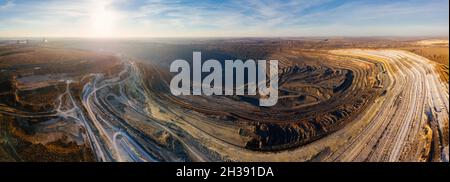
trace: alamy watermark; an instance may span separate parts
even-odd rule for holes
[[[225,70],[222,69],[222,64],[218,60],[212,59],[207,60],[202,65],[201,56],[201,52],[193,52],[192,73],[191,73],[190,64],[185,60],[180,59],[173,61],[170,67],[170,72],[177,72],[178,74],[173,77],[170,83],[170,90],[173,95],[227,95],[244,95],[245,87],[247,87],[247,95],[257,95],[257,90],[260,96],[259,103],[260,106],[272,106],[276,104],[278,100],[278,60],[270,60],[269,64],[270,72],[271,73],[267,74],[267,60],[258,60],[257,62],[251,59],[244,62],[241,60],[224,60]],[[223,89],[223,78],[222,80],[223,71],[225,74],[225,89]],[[245,69],[247,69],[247,83],[245,83]],[[202,73],[209,73],[206,77],[202,78]],[[269,84],[267,81],[267,76],[269,79]],[[191,84],[193,88],[191,92]],[[236,81],[234,84],[234,77]]]

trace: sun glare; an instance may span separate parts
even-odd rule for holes
[[[94,12],[93,10],[91,17],[92,29],[91,35],[95,37],[109,37],[114,36],[115,19],[115,15],[114,12],[109,10],[104,7],[106,6],[102,6],[95,8]]]

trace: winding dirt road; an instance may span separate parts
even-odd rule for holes
[[[377,97],[341,128],[313,142],[292,149],[273,152],[264,152],[246,149],[240,135],[240,127],[224,118],[212,117],[168,102],[171,98],[165,96],[161,85],[165,84],[157,74],[158,69],[150,69],[153,73],[148,73],[128,58],[122,56],[123,70],[109,77],[99,73],[87,75],[77,83],[84,83],[81,95],[74,95],[70,88],[74,80],[66,80],[66,90],[56,100],[60,102],[53,111],[38,113],[30,113],[22,112],[0,104],[0,114],[29,118],[50,116],[79,121],[77,123],[85,129],[83,140],[90,145],[97,161],[271,161],[449,161],[448,135],[449,107],[449,84],[441,81],[434,62],[409,52],[396,50],[343,49],[328,52],[344,61],[336,64],[354,67],[355,83],[367,87],[367,82],[374,82],[376,73],[376,89],[382,89],[383,93]],[[371,69],[371,78],[365,78],[362,67]],[[358,93],[355,87],[349,87],[350,93],[349,97],[356,97]],[[156,80],[150,84],[145,82],[150,80]]]
[[[443,84],[439,79],[439,75],[435,69],[434,63],[424,58],[408,52],[393,50],[340,50],[332,53],[349,56],[366,58],[381,62],[385,66],[386,70],[385,74],[389,77],[388,82],[384,84],[387,92],[374,103],[367,113],[361,116],[361,119],[369,121],[367,125],[363,127],[361,132],[350,140],[342,147],[327,158],[327,160],[350,161],[415,161],[419,159],[424,147],[428,141],[423,141],[423,131],[432,126],[438,126],[432,131],[438,133],[440,140],[430,141],[439,146],[439,151],[433,151],[439,155],[440,160],[448,161],[448,143],[442,143],[443,134],[448,128],[449,99],[448,84]]]
[[[260,152],[247,150],[216,139],[194,125],[201,119],[194,115],[178,120],[175,124],[199,140],[210,149],[232,160],[241,161],[448,161],[448,133],[449,93],[448,84],[441,82],[438,73],[435,69],[435,63],[427,59],[406,51],[392,50],[370,50],[351,49],[331,51],[331,54],[342,56],[343,58],[380,65],[379,85],[386,91],[372,103],[351,122],[341,129],[321,139],[295,149],[276,152]],[[175,110],[169,106],[160,106],[170,110]],[[175,116],[169,117],[167,113],[163,118],[178,118]],[[178,110],[171,113],[179,113]]]

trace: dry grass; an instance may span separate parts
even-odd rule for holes
[[[447,47],[441,46],[443,47],[412,47],[404,48],[404,49],[424,57],[441,64],[447,65],[448,67],[449,63],[449,48]]]

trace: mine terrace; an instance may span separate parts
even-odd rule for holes
[[[7,161],[449,161],[448,137],[449,92],[448,77],[448,41],[425,41],[421,39],[345,38],[313,38],[269,39],[245,38],[202,41],[190,40],[186,43],[166,43],[162,41],[133,43],[114,40],[66,40],[50,41],[44,45],[36,44],[25,45],[2,41],[0,49],[0,161]],[[191,66],[194,49],[202,52],[202,60],[215,59],[220,60],[278,60],[278,88],[276,104],[270,107],[261,107],[258,102],[264,95],[172,95],[169,83],[176,74],[169,71],[170,63],[177,59],[185,59]]]

